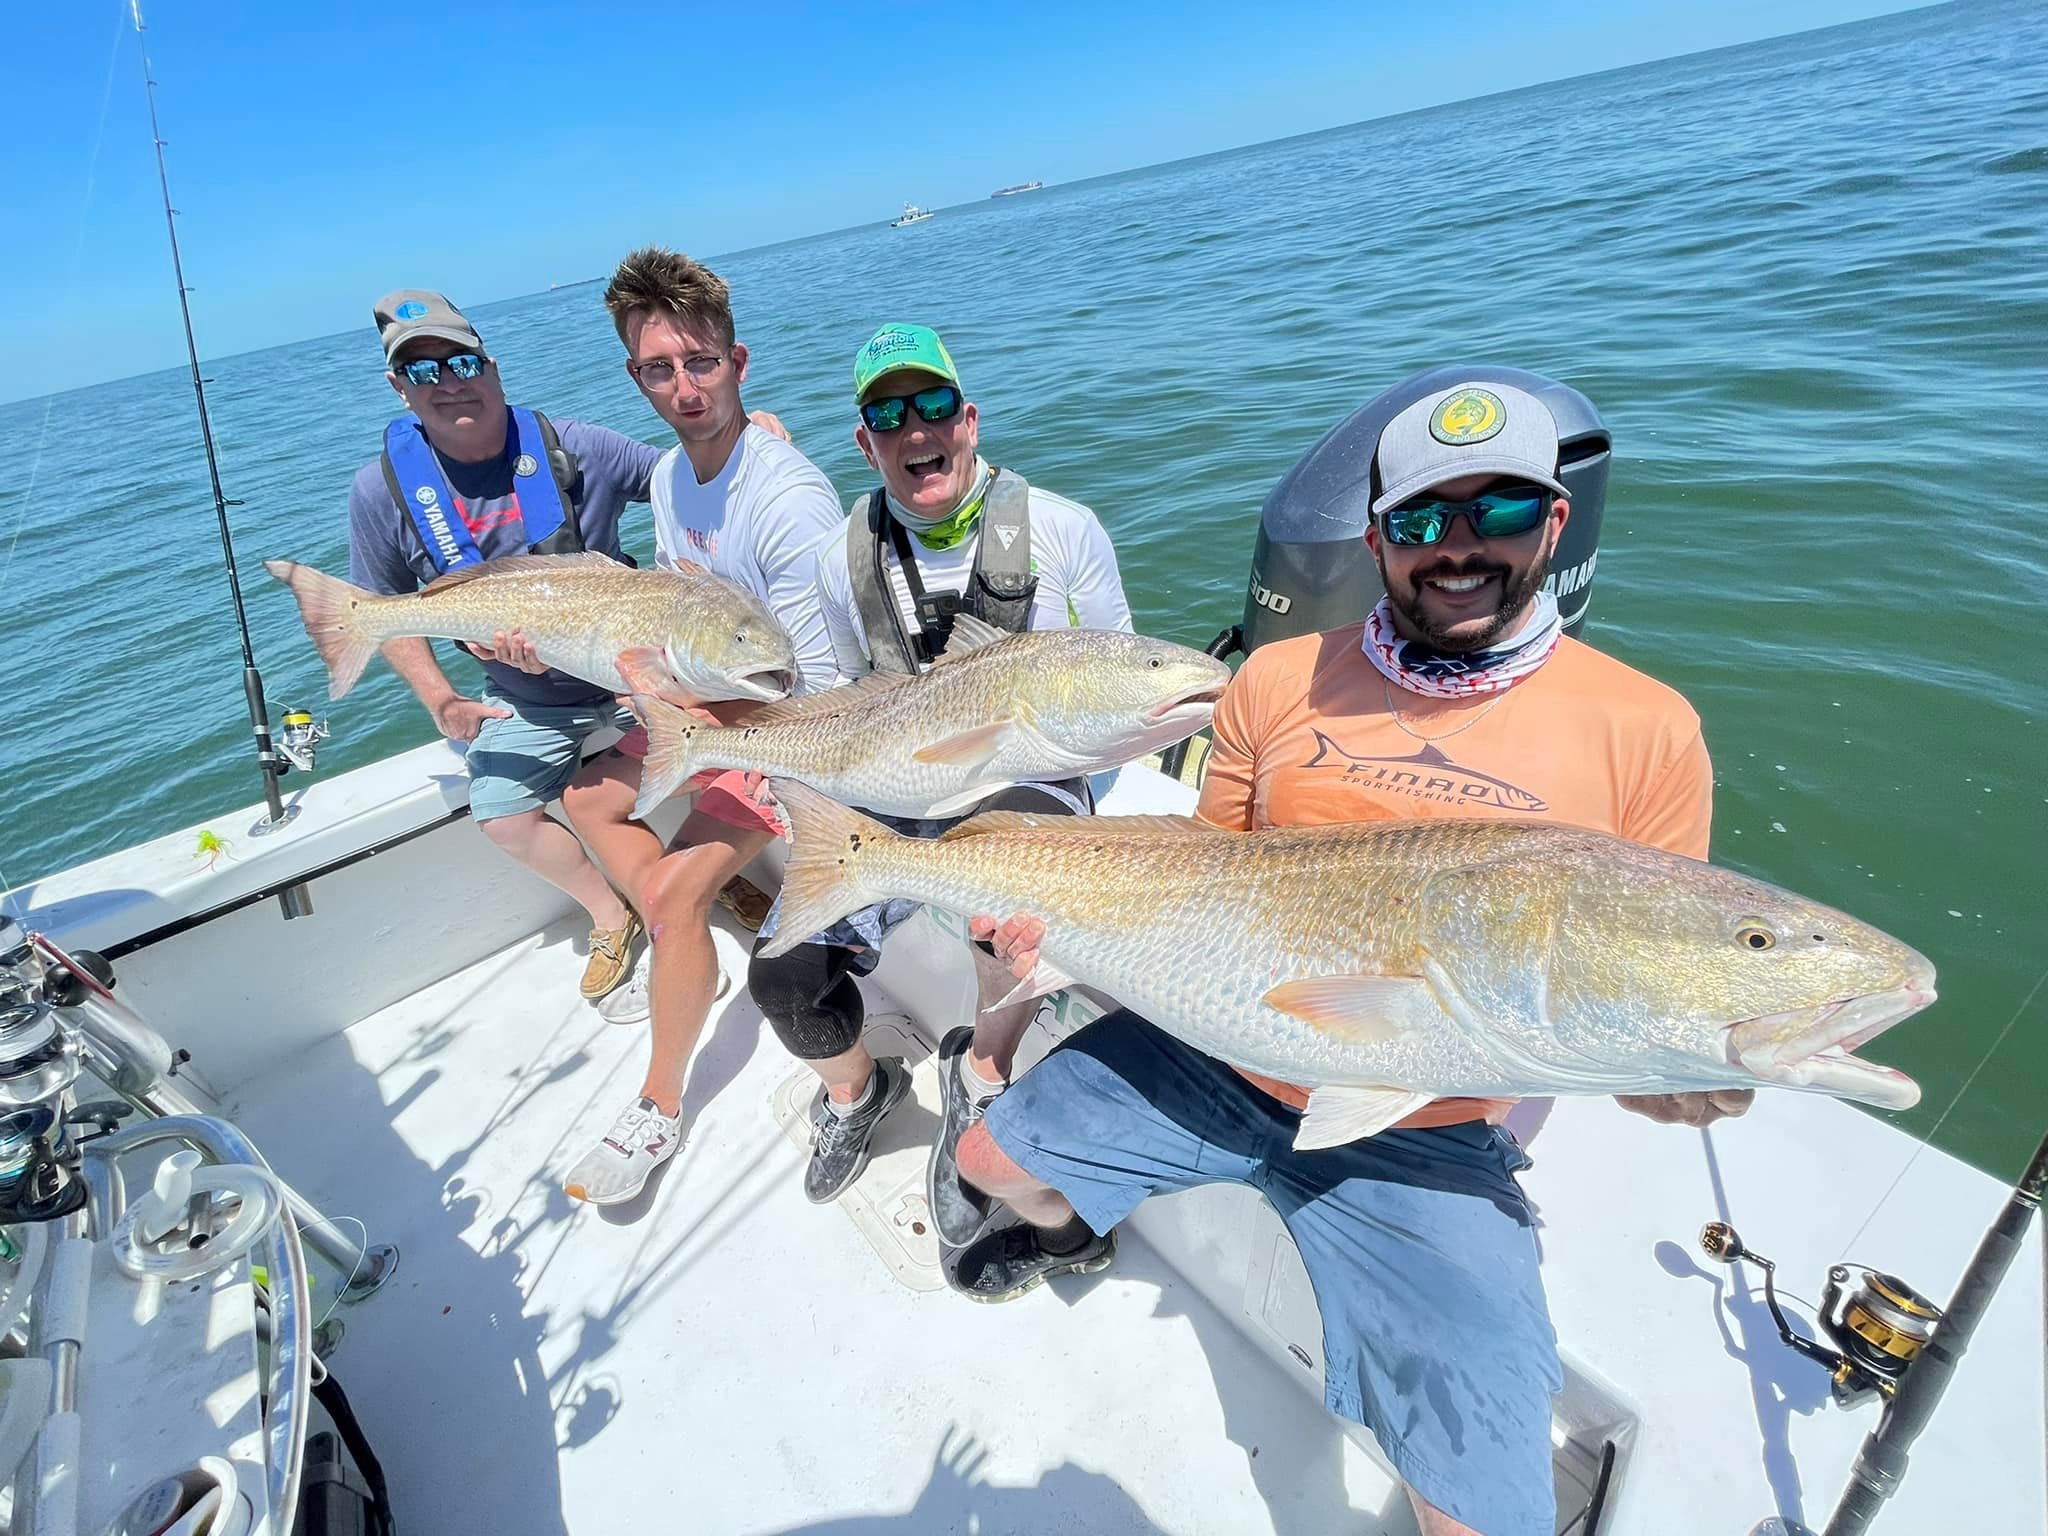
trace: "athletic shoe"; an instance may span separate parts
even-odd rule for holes
[[[651,980],[652,946],[644,949],[627,982],[600,999],[596,1006],[599,1017],[610,1025],[634,1025],[646,1022],[651,1016]],[[731,979],[721,966],[714,994],[714,1002],[724,998],[731,991]]]
[[[958,1026],[944,1037],[936,1054],[942,1097],[941,1123],[927,1162],[927,1203],[942,1245],[959,1248],[972,1240],[985,1219],[993,1202],[990,1197],[961,1179],[957,1164],[957,1147],[963,1134],[982,1119],[985,1106],[969,1094],[960,1074],[973,1037],[972,1026]]]
[[[597,1206],[628,1202],[641,1191],[652,1172],[676,1152],[682,1141],[680,1119],[664,1116],[652,1101],[641,1097],[621,1112],[602,1141],[573,1166],[564,1179],[564,1191],[571,1197]]]
[[[1113,1261],[1116,1248],[1115,1231],[1098,1237],[1090,1232],[1088,1241],[1072,1254],[1051,1254],[1042,1247],[1043,1230],[1025,1222],[994,1229],[958,1251],[944,1269],[951,1288],[974,1301],[997,1304],[1015,1299],[1053,1277],[1065,1274],[1087,1274],[1103,1269]]]
[[[834,1200],[859,1177],[869,1163],[871,1137],[879,1122],[909,1092],[910,1076],[899,1057],[887,1057],[875,1061],[869,1103],[853,1114],[841,1117],[827,1108],[822,1088],[813,1106],[814,1146],[804,1177],[804,1193],[811,1202],[821,1204]]]
[[[587,965],[581,981],[581,993],[586,999],[595,1000],[608,994],[626,978],[631,964],[633,943],[643,930],[639,915],[629,910],[627,924],[611,930],[593,928],[589,936]]]

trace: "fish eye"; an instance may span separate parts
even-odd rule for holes
[[[1765,951],[1774,947],[1777,941],[1776,936],[1769,928],[1757,923],[1746,923],[1737,930],[1736,935],[1737,941],[1753,951]]]
[[[737,642],[743,645],[747,642],[748,638],[747,631],[742,629],[736,632],[735,638]]]
[[[1153,669],[1159,669],[1163,664],[1162,658],[1155,655],[1148,659],[1148,666]]]

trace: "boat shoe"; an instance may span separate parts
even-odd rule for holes
[[[758,933],[773,903],[773,899],[740,874],[735,876],[717,893],[717,902],[734,916],[737,921],[750,932]]]
[[[581,995],[589,1001],[604,997],[626,979],[631,969],[633,945],[643,930],[640,916],[629,909],[627,923],[620,928],[608,930],[593,928],[589,936],[587,965],[580,984]]]

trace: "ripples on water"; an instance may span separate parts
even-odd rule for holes
[[[850,355],[874,326],[898,317],[935,323],[961,363],[994,456],[1096,507],[1113,533],[1142,628],[1198,644],[1238,617],[1258,503],[1320,432],[1398,376],[1443,361],[1484,358],[1552,373],[1589,393],[1614,429],[1616,460],[1590,638],[1682,688],[1702,712],[1719,773],[1716,857],[1850,908],[1927,950],[1942,970],[1943,1002],[1875,1051],[1920,1076],[1928,1096],[1906,1124],[1930,1127],[2048,963],[2048,791],[2042,781],[2048,533],[2033,504],[2047,428],[2048,290],[2040,252],[2048,205],[2048,26],[2042,12],[1943,9],[1520,92],[955,210],[905,232],[876,225],[720,259],[754,355],[748,402],[778,410],[848,500],[866,484],[851,440]],[[193,823],[255,798],[234,641],[187,383],[171,371],[0,409],[18,469],[0,492],[0,551],[17,674],[0,707],[10,798],[0,870],[13,883]],[[325,687],[287,599],[256,562],[279,554],[343,569],[346,485],[391,411],[364,296],[361,331],[212,362],[212,399],[260,658],[274,700],[315,703]],[[515,398],[657,439],[665,433],[628,382],[594,285],[475,308]],[[2009,1174],[2037,1135],[2048,1063],[2039,1001],[1936,1138],[1979,1164]],[[322,771],[341,771],[429,738],[427,716],[379,667],[338,707]],[[394,266],[391,285],[450,279]],[[684,223],[647,235],[690,246]]]

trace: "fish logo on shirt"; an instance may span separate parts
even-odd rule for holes
[[[1455,763],[1435,744],[1424,744],[1417,753],[1406,756],[1361,756],[1351,752],[1322,731],[1316,730],[1317,753],[1303,767],[1310,768],[1341,763],[1346,781],[1415,799],[1455,805],[1482,805],[1531,815],[1546,812],[1550,806],[1542,797],[1499,778]]]

